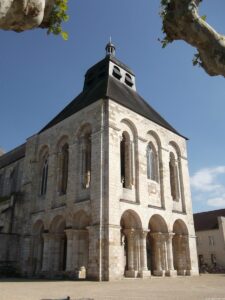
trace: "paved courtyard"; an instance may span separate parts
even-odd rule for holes
[[[196,277],[158,278],[154,277],[150,279],[143,280],[139,279],[126,279],[114,282],[101,282],[103,283],[86,281],[81,282],[73,281],[47,281],[11,280],[4,280],[0,281],[0,300],[21,300],[64,299],[70,296],[71,300],[123,300],[146,300],[163,299],[192,300],[196,299],[215,300],[225,300],[225,274],[221,275],[207,275],[209,274]]]

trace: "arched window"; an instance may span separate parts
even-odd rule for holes
[[[170,181],[171,195],[173,200],[175,201],[179,201],[180,196],[179,192],[178,169],[177,162],[176,162],[174,154],[171,151],[170,156],[169,166],[170,176]]]
[[[134,83],[133,82],[132,78],[127,72],[125,75],[125,83],[130,87],[132,87]]]
[[[82,162],[82,166],[83,172],[82,170],[83,176],[83,184],[84,188],[88,188],[90,187],[91,177],[91,133],[89,133],[84,136],[83,141]]]
[[[156,151],[153,145],[149,144],[147,147],[147,178],[154,181],[158,182],[158,159]]]
[[[132,147],[129,135],[127,132],[123,132],[122,137],[122,139],[120,145],[120,150],[121,170],[121,181],[123,185],[124,188],[132,188],[133,178],[133,156]]]
[[[4,178],[3,174],[0,174],[0,196],[4,195],[3,194]]]
[[[16,170],[15,168],[11,171],[10,176],[9,180],[10,178],[9,184],[10,182],[10,194],[12,194],[16,192]]]
[[[68,175],[68,171],[69,153],[69,147],[67,143],[63,145],[62,149],[61,147],[61,152],[59,155],[59,192],[62,194],[66,194],[67,189]]]
[[[41,195],[45,195],[46,193],[47,188],[48,172],[48,154],[46,154],[43,158],[42,162],[41,175],[41,182],[40,193]]]
[[[119,80],[120,80],[122,76],[120,70],[117,66],[114,66],[113,71],[113,76],[117,78]]]

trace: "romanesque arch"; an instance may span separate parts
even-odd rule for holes
[[[88,269],[89,249],[89,233],[88,228],[90,225],[91,221],[89,216],[82,210],[81,210],[74,215],[73,220],[71,233],[71,237],[70,235],[73,251],[72,258],[70,266],[70,268],[75,270],[79,270],[82,268],[86,270]]]
[[[153,137],[159,148],[160,147],[162,146],[161,140],[159,136],[155,131],[151,130],[150,129],[147,133],[147,138],[148,140],[148,136]]]
[[[181,152],[180,148],[175,141],[170,141],[169,146],[169,169],[170,183],[171,197],[173,201],[173,210],[185,212],[186,210],[185,200],[184,193],[183,176],[182,167]]]
[[[90,224],[90,218],[85,211],[82,210],[78,212],[74,215],[73,222],[73,228],[78,230],[81,229],[87,229],[87,228]]]
[[[68,136],[64,135],[63,135],[57,144],[56,150],[57,154],[57,163],[56,161],[57,167],[56,179],[57,183],[57,191],[59,195],[66,194],[67,190],[68,177],[69,165],[69,147]]]
[[[46,194],[47,190],[48,178],[49,160],[49,148],[47,145],[43,145],[45,146],[42,146],[39,152],[39,195],[43,196]]]
[[[49,229],[50,237],[49,257],[50,265],[50,270],[56,272],[66,271],[66,267],[67,245],[67,240],[65,232],[66,224],[65,219],[61,216],[56,216],[52,221],[50,225],[50,231]]]
[[[177,271],[178,276],[179,275],[189,275],[191,267],[190,262],[190,258],[189,239],[188,230],[186,225],[182,220],[178,219],[174,222],[173,229],[174,236],[173,239],[173,248],[174,266]]]
[[[125,188],[132,189],[133,181],[133,154],[132,149],[131,138],[128,132],[127,131],[123,131],[121,140],[120,145],[120,153],[121,173],[121,181],[123,188]]]
[[[38,220],[33,226],[32,233],[32,268],[33,274],[38,274],[40,273],[42,269],[43,257],[44,239],[43,238],[44,229],[44,225],[42,220]]]
[[[90,124],[88,123],[84,123],[79,129],[76,134],[78,142],[78,160],[76,161],[80,162],[80,165],[78,166],[78,170],[80,170],[81,177],[80,178],[80,187],[83,189],[88,189],[90,188],[91,180],[91,171],[92,151],[92,128]]]
[[[146,248],[146,243],[145,245],[146,238],[146,234],[142,229],[142,225],[141,220],[137,213],[132,210],[128,210],[123,213],[120,221],[121,229],[121,245],[123,248],[123,253],[124,275],[127,277],[133,277],[142,276],[143,271],[147,271]]]
[[[75,134],[76,138],[78,138],[78,139],[82,137],[83,136],[84,136],[88,133],[92,131],[92,125],[90,123],[86,122],[82,123],[80,127],[77,130]]]
[[[146,173],[148,188],[148,192],[149,196],[150,204],[155,206],[164,207],[165,205],[164,196],[163,171],[162,154],[161,145],[161,141],[157,133],[151,130],[146,135],[147,144],[146,149],[146,167],[147,171]]]
[[[137,128],[136,127],[134,123],[130,120],[126,118],[125,118],[121,120],[121,125],[127,127],[131,130],[132,134],[130,135],[132,135],[132,139],[136,139],[138,136]]]
[[[149,222],[149,226],[150,232],[148,235],[147,244],[147,255],[148,267],[154,275],[159,276],[161,276],[165,274],[168,269],[167,257],[166,248],[168,229],[167,225],[165,221],[162,216],[156,214],[151,217]]]
[[[139,182],[139,177],[138,173],[139,163],[138,149],[137,136],[138,138],[137,129],[133,122],[127,119],[122,119],[120,123],[121,132],[120,139],[120,167],[121,173],[120,171],[121,187],[125,189],[121,191],[126,194],[126,192],[129,188],[129,200],[139,202],[139,188],[138,190]]]

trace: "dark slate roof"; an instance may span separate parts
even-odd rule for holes
[[[210,211],[198,213],[196,213],[193,215],[194,219],[194,223],[195,231],[200,231],[207,230],[218,229],[218,221],[217,217],[223,216],[224,218],[225,216],[225,209],[220,209],[218,210]]]
[[[25,151],[26,145],[25,143],[21,145],[5,154],[4,153],[1,157],[0,155],[0,168],[2,168],[24,157],[25,155]]]
[[[108,66],[109,66],[109,61],[110,61],[116,64],[120,67],[122,68],[126,71],[134,76],[135,76],[134,72],[126,65],[120,61],[114,56],[110,55],[107,55],[107,56],[96,64],[92,66],[92,67],[88,69],[85,75],[86,77],[89,73],[93,72],[97,72],[95,71],[103,66],[103,65]]]
[[[105,58],[89,69],[86,73],[85,78],[85,82],[83,91],[52,120],[39,132],[42,132],[48,129],[89,105],[100,99],[111,99],[118,103],[152,121],[177,134],[185,138],[185,137],[180,134],[161,116],[141,97],[138,93],[118,80],[108,75],[109,60],[113,62],[125,69],[129,73],[134,74],[129,68],[112,56],[106,56]]]

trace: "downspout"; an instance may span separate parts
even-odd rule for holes
[[[102,247],[104,247],[104,242],[103,244],[102,240],[104,236],[103,219],[103,212],[104,208],[103,207],[104,187],[104,180],[103,176],[104,174],[103,170],[104,166],[103,159],[104,161],[104,146],[103,148],[104,140],[104,132],[105,118],[105,114],[104,110],[105,106],[105,102],[103,98],[102,100],[101,109],[101,117],[100,136],[100,200],[99,198],[100,204],[100,215],[99,234],[99,281],[103,280],[102,268],[103,264],[102,262],[103,258],[103,251]]]

